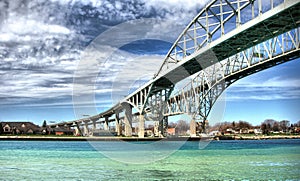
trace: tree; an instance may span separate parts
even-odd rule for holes
[[[178,134],[181,135],[185,135],[188,129],[189,130],[190,129],[190,125],[185,121],[184,120],[180,120],[177,122],[177,126],[176,129],[178,130]]]
[[[287,132],[287,131],[290,126],[290,121],[286,120],[281,120],[283,121],[279,121],[281,122],[279,123],[281,128],[283,132]]]
[[[268,134],[269,132],[268,127],[267,129],[267,124],[263,122],[261,125],[261,129],[263,134]]]
[[[241,129],[244,128],[245,128],[249,129],[253,127],[249,122],[245,121],[239,121],[239,123],[238,124]]]
[[[0,123],[0,134],[4,133],[3,132],[3,127],[1,121]]]
[[[44,119],[42,126],[43,128],[47,127],[46,119],[45,121]]]
[[[236,125],[235,121],[233,121],[232,124],[232,128],[235,129]]]
[[[280,129],[280,124],[276,121],[275,121],[272,128],[273,131],[278,132]]]

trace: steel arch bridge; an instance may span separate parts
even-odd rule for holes
[[[106,111],[87,118],[56,124],[50,126],[76,126],[80,129],[80,125],[84,125],[86,135],[90,124],[96,130],[96,124],[104,124],[104,129],[109,130],[109,122],[115,122],[118,135],[122,134],[122,119],[125,126],[125,136],[132,136],[132,122],[137,119],[139,123],[139,137],[144,137],[145,118],[154,120],[159,123],[158,130],[163,134],[167,125],[167,116],[186,113],[205,122],[214,104],[223,91],[234,82],[244,77],[268,68],[300,57],[300,27],[300,0],[213,0],[203,8],[201,12],[189,23],[170,49],[158,71],[152,79],[134,92]],[[193,76],[192,81],[178,92],[174,92],[175,85],[184,79]],[[124,116],[120,117],[119,112],[124,112]],[[136,112],[133,114],[133,107]]]

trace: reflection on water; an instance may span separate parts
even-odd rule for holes
[[[115,161],[99,152],[91,145],[87,142],[70,142],[48,141],[0,141],[0,180],[108,180],[212,180],[241,180],[245,179],[252,180],[299,180],[300,176],[299,172],[300,168],[300,140],[257,140],[255,141],[226,141],[212,142],[204,149],[199,149],[199,142],[187,142],[177,151],[163,159],[151,163],[143,164],[128,164]],[[164,147],[153,150],[139,150],[147,153],[144,159],[149,159],[154,158],[164,151]],[[131,157],[138,153],[136,150],[132,149],[123,155],[128,156],[131,152]],[[100,142],[97,146],[104,145],[108,148],[114,142]],[[113,151],[122,156],[122,147]]]

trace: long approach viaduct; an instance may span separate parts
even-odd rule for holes
[[[61,126],[76,127],[80,130],[84,127],[84,132],[87,136],[89,130],[95,130],[98,124],[102,124],[105,130],[109,130],[110,122],[115,122],[115,130],[118,135],[132,136],[132,125],[133,121],[138,121],[138,137],[144,137],[145,122],[150,117],[157,122],[157,132],[165,134],[169,116],[181,114],[189,114],[193,119],[191,123],[191,134],[196,134],[195,121],[202,122],[204,128],[208,116],[215,102],[225,89],[237,80],[265,69],[299,58],[300,52],[300,0],[214,0],[207,4],[201,11],[186,27],[170,49],[158,71],[152,79],[109,109],[96,115],[72,121],[54,124],[50,126]],[[192,81],[179,91],[174,91],[175,84],[188,77],[192,77]]]

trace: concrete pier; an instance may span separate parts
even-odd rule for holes
[[[109,124],[108,126],[109,118],[110,117],[105,117],[104,126],[104,130],[108,131],[109,129]]]
[[[115,126],[116,130],[115,130],[117,134],[117,136],[120,136],[122,133],[121,120],[120,122],[119,116],[119,112],[116,112],[115,115]]]
[[[190,136],[192,137],[196,136],[196,122],[193,118],[190,122]]]
[[[89,121],[85,121],[84,124],[84,135],[87,136],[89,135],[88,122]]]
[[[145,122],[144,115],[140,114],[142,115],[139,115],[139,128],[138,137],[140,138],[144,138],[145,130]]]
[[[132,136],[132,107],[129,105],[128,104],[125,108],[125,114],[124,118],[125,126],[125,136]]]

